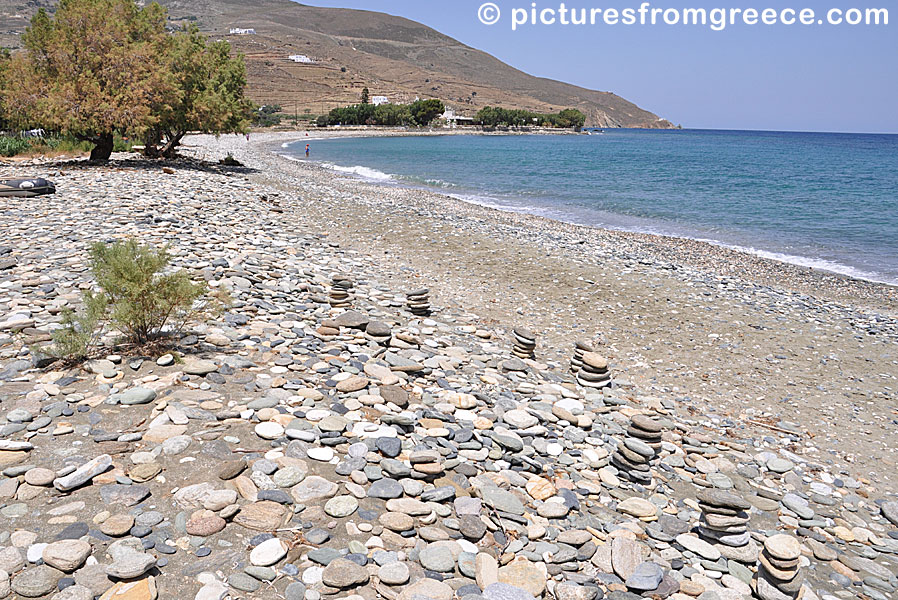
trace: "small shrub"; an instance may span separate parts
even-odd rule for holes
[[[155,249],[132,240],[110,244],[97,243],[92,246],[90,251],[92,271],[104,295],[109,308],[109,316],[112,326],[121,331],[134,343],[142,344],[159,337],[166,325],[171,325],[176,330],[180,330],[194,312],[194,302],[203,296],[206,290],[205,285],[192,282],[185,272],[162,273],[169,266],[170,256],[166,248]]]
[[[28,140],[22,138],[9,136],[2,136],[0,139],[0,155],[6,157],[10,157],[30,151],[32,147]]]
[[[71,361],[79,361],[85,359],[91,355],[104,329],[105,317],[107,306],[105,294],[96,294],[88,291],[83,294],[83,308],[77,312],[67,309],[62,314],[62,327],[52,333],[53,344],[40,349],[41,352],[53,358]]]
[[[127,342],[142,345],[161,337],[168,327],[169,332],[179,332],[189,320],[203,316],[212,317],[231,302],[225,290],[207,291],[205,284],[195,283],[182,271],[164,273],[171,261],[167,248],[155,249],[132,240],[109,244],[97,243],[90,248],[91,268],[100,290],[95,292],[87,291],[82,295],[83,307],[78,311],[67,310],[62,313],[61,328],[52,333],[52,345],[32,349],[33,353],[73,362],[81,361],[93,355],[103,334],[111,329],[124,333]]]

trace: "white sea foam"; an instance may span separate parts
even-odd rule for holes
[[[321,163],[321,166],[340,172],[355,175],[367,179],[382,181],[393,180],[393,176],[371,168],[359,165],[355,166],[347,167],[326,163]]]
[[[490,195],[467,193],[449,193],[448,196],[467,203],[503,211],[535,215],[573,224],[604,228],[614,230],[694,240],[780,262],[844,275],[862,280],[894,286],[898,286],[898,279],[886,279],[880,274],[827,259],[796,255],[725,242],[720,240],[693,236],[686,233],[668,231],[666,228],[645,224],[625,226],[606,223],[597,223],[577,218],[573,215],[566,215],[564,211],[544,206],[517,204],[510,204]],[[368,180],[384,183],[402,183],[414,187],[414,182],[408,177],[387,174],[378,170],[360,165],[347,167],[326,163],[317,163],[322,167]],[[433,187],[441,187],[447,183],[436,180],[425,182]],[[291,160],[302,161],[298,158],[285,154],[281,155]]]
[[[848,276],[857,279],[894,286],[898,286],[898,279],[888,279],[879,274],[827,259],[802,256],[744,246],[725,242],[715,239],[697,237],[686,234],[670,232],[658,227],[646,226],[618,226],[607,224],[589,223],[563,216],[559,211],[537,206],[505,204],[493,197],[475,194],[447,194],[451,197],[472,204],[505,211],[541,216],[568,223],[628,232],[693,240],[753,255],[770,260]]]
[[[894,286],[898,286],[898,280],[883,279],[880,274],[859,269],[855,267],[827,259],[807,257],[725,243],[715,240],[696,240],[762,257],[767,259],[848,276],[857,279]]]

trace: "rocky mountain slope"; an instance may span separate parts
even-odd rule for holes
[[[201,0],[197,2],[162,0],[174,25],[194,21],[210,36],[227,38],[247,59],[251,95],[257,102],[281,104],[286,112],[317,115],[336,106],[359,101],[362,88],[397,102],[432,97],[443,100],[460,114],[473,115],[480,107],[492,105],[548,112],[575,106],[586,114],[588,126],[670,128],[673,124],[612,93],[591,90],[557,81],[531,76],[491,56],[414,21],[377,12],[304,6],[287,0],[265,0],[249,3],[232,0]],[[0,45],[17,48],[28,19],[41,6],[52,7],[55,3],[48,0],[0,0]],[[256,35],[230,35],[231,28],[255,29]],[[311,62],[293,62],[290,55],[306,56]]]

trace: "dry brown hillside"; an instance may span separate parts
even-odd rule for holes
[[[391,102],[411,101],[417,97],[441,99],[460,114],[474,115],[479,108],[489,105],[549,112],[571,107],[584,111],[591,126],[669,128],[672,124],[610,92],[600,92],[526,74],[489,55],[416,22],[378,12],[311,7],[284,0],[162,0],[174,25],[192,20],[212,37],[228,39],[247,59],[251,98],[262,104],[280,104],[286,112],[317,115],[337,106],[357,102],[364,87],[368,87],[372,96],[387,96]],[[51,0],[0,0],[0,45],[18,48],[19,36],[38,7],[55,5]],[[230,35],[230,28],[255,28],[256,35]],[[295,63],[287,58],[291,55],[304,55],[315,61],[311,64]]]

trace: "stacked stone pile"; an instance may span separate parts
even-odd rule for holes
[[[797,538],[784,534],[778,534],[766,539],[760,555],[760,562],[755,582],[756,593],[763,600],[791,600],[797,597],[802,586],[803,578],[800,573],[801,545]]]
[[[338,275],[333,276],[328,298],[330,305],[335,308],[347,308],[351,306],[352,298],[351,291],[353,287],[353,282],[344,276]]]
[[[430,291],[426,287],[407,293],[407,306],[410,312],[416,316],[425,317],[431,315],[431,306],[429,296]]]
[[[577,372],[577,381],[582,387],[593,389],[601,389],[607,387],[611,384],[611,374],[609,368],[607,359],[596,353],[592,352],[584,352],[580,358],[580,367]]]
[[[657,421],[643,415],[635,415],[631,419],[624,438],[618,443],[616,451],[611,455],[611,464],[619,470],[622,476],[632,482],[647,485],[652,482],[651,468],[661,448],[662,432],[663,426]]]
[[[575,374],[579,372],[583,364],[583,357],[585,353],[593,353],[594,350],[591,344],[581,341],[575,342],[574,354],[571,363],[571,372]]]
[[[536,336],[529,330],[522,328],[513,328],[512,335],[513,347],[512,352],[517,358],[524,359],[530,359],[534,358],[534,353],[536,346]]]

